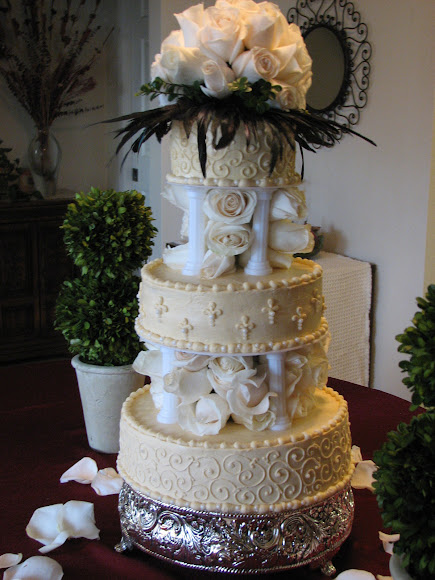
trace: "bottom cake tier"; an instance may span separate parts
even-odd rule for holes
[[[328,498],[304,508],[259,514],[242,514],[200,511],[164,503],[147,497],[125,483],[119,496],[119,505],[122,539],[115,549],[120,552],[129,549],[138,548],[148,554],[184,567],[211,572],[222,572],[234,574],[256,574],[285,570],[308,565],[313,569],[318,568],[328,577],[336,573],[331,559],[338,551],[350,533],[354,514],[354,502],[350,484]]]
[[[121,414],[118,470],[125,482],[120,496],[119,507],[123,538],[118,549],[137,547],[146,552],[182,565],[205,570],[235,573],[256,573],[292,568],[308,564],[328,572],[331,558],[349,534],[353,519],[353,498],[349,483],[354,468],[351,458],[351,442],[347,405],[343,397],[328,387],[314,389],[314,406],[307,415],[296,418],[288,428],[278,431],[268,430],[253,432],[231,421],[216,435],[200,436],[184,431],[176,424],[159,424],[151,395],[147,386],[132,394],[125,402]]]

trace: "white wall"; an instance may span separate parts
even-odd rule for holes
[[[355,4],[369,28],[369,39],[373,48],[368,104],[361,114],[361,122],[355,129],[377,142],[376,149],[358,138],[346,137],[336,148],[305,155],[306,192],[311,223],[321,226],[325,234],[326,249],[370,262],[375,265],[373,383],[376,388],[409,398],[408,390],[402,385],[398,362],[403,356],[396,352],[398,344],[394,337],[408,326],[416,309],[415,298],[424,292],[425,259],[433,263],[434,256],[426,256],[427,222],[434,224],[434,206],[432,202],[429,222],[428,214],[433,117],[434,46],[433,41],[434,3],[423,0],[366,0]]]

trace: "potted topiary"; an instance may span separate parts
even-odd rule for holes
[[[392,529],[393,533],[400,534],[400,539],[394,546],[394,552],[390,562],[390,569],[394,580],[401,578],[411,578],[415,580],[425,580],[435,577],[435,285],[430,285],[425,299],[417,297],[417,304],[421,310],[415,314],[412,325],[396,338],[400,344],[398,350],[409,355],[408,359],[400,362],[400,366],[407,375],[402,381],[412,392],[412,411],[421,405],[425,406],[425,412],[412,418],[410,424],[400,423],[396,431],[390,433],[382,448],[373,455],[378,468],[374,475],[376,481],[374,487],[384,524]]]
[[[132,364],[139,351],[143,348],[134,329],[134,323],[138,313],[137,296],[140,278],[137,271],[150,255],[156,230],[152,224],[151,210],[144,203],[144,197],[136,191],[117,192],[113,190],[102,191],[92,187],[90,193],[76,193],[75,202],[69,205],[62,227],[66,249],[80,272],[80,277],[63,282],[56,304],[56,328],[62,332],[73,355],[72,364],[76,371],[83,408],[89,445],[100,452],[115,453],[119,448],[119,420],[121,406],[128,394],[143,385],[144,377],[133,370]]]

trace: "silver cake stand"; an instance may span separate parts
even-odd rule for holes
[[[331,560],[350,533],[354,514],[354,500],[350,485],[326,499],[301,509],[259,514],[241,514],[200,511],[164,503],[145,496],[124,482],[119,498],[119,508],[122,537],[121,542],[114,548],[119,552],[135,548],[172,563],[189,568],[212,572],[222,572],[236,574],[256,574],[286,570],[307,565],[314,569],[319,568],[326,575],[331,576],[336,572]]]

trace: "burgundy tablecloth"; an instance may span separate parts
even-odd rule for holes
[[[100,530],[100,540],[73,539],[48,554],[63,566],[65,580],[122,580],[191,578],[217,578],[219,574],[193,572],[177,566],[171,566],[137,551],[121,554],[114,551],[114,545],[121,539],[117,509],[117,496],[98,497],[89,485],[82,485],[74,482],[60,484],[59,479],[63,472],[85,455],[95,459],[99,468],[115,467],[116,456],[97,453],[88,447],[75,375],[69,360],[26,364],[0,368],[1,401],[0,410],[0,428],[2,445],[0,479],[0,554],[23,552],[23,560],[38,553],[41,544],[27,537],[25,528],[35,509],[41,506],[67,502],[72,499],[94,502],[97,526]],[[381,445],[388,431],[395,428],[398,422],[410,420],[409,403],[396,397],[341,381],[331,379],[330,384],[348,400],[353,442],[361,448],[364,460],[372,458],[373,451]],[[378,531],[383,528],[375,498],[369,490],[355,490],[355,520],[351,535],[335,558],[334,563],[338,571],[353,568],[364,569],[376,574],[388,575],[388,559],[378,539]],[[303,568],[288,572],[269,574],[267,577],[317,580],[325,577],[319,572]]]

